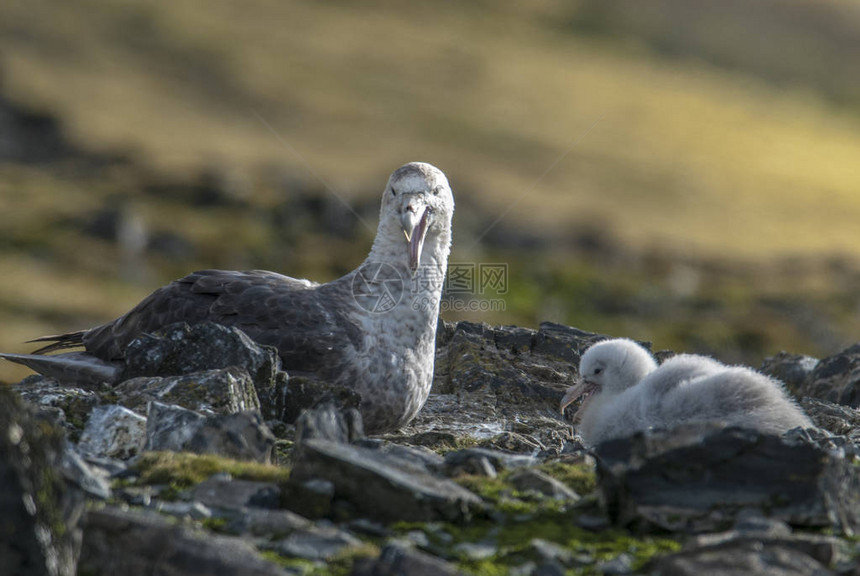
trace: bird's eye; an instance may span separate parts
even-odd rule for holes
[[[439,187],[435,187],[432,192],[434,195],[438,195],[440,191],[441,188]]]
[[[602,372],[602,368],[595,368],[594,371],[594,375],[598,375]]]

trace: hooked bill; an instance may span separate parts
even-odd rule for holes
[[[411,236],[404,229],[404,233],[409,244],[409,262],[410,270],[414,273],[418,268],[428,226],[428,222],[431,211],[429,207],[426,207],[418,224],[412,232]]]
[[[567,389],[564,396],[561,401],[559,409],[563,415],[565,408],[581,397],[583,398],[581,403],[574,415],[574,422],[578,421],[585,406],[590,399],[597,390],[597,385],[586,381],[584,381],[573,385]]]

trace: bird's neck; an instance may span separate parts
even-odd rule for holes
[[[403,274],[403,279],[408,282],[418,279],[428,280],[432,277],[438,279],[436,283],[423,282],[417,287],[423,292],[428,292],[441,294],[442,286],[446,272],[451,243],[451,232],[447,230],[440,232],[428,231],[423,248],[418,269],[414,272],[409,269],[409,253],[408,244],[402,230],[399,226],[384,229],[381,225],[379,231],[364,265],[384,263],[394,267]]]
[[[374,310],[364,314],[369,322],[382,326],[407,322],[417,330],[412,337],[430,342],[434,340],[451,242],[450,231],[429,231],[425,240],[418,269],[413,272],[409,266],[409,246],[399,226],[392,230],[385,230],[381,227],[368,257],[355,273],[359,276],[356,280],[373,277],[381,281],[374,285],[359,282],[371,295],[358,300],[362,310]],[[393,314],[378,312],[387,310],[387,300],[375,300],[378,294],[386,290],[390,292]]]

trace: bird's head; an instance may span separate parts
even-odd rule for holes
[[[397,236],[407,254],[409,268],[414,274],[420,265],[422,252],[427,239],[440,239],[447,244],[443,247],[447,250],[450,245],[450,235],[454,206],[453,195],[445,174],[430,164],[419,162],[411,162],[400,167],[392,173],[383,193],[380,217],[380,229],[386,228],[387,234]]]
[[[614,395],[619,394],[637,383],[658,366],[651,354],[635,342],[627,339],[613,339],[599,342],[590,347],[581,357],[579,369],[579,381],[567,390],[560,404],[561,411],[580,397],[584,398],[575,418],[578,418],[590,398],[596,394],[605,394]]]

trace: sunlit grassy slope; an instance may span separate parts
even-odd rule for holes
[[[860,217],[860,120],[849,111],[833,107],[811,87],[795,84],[775,86],[748,74],[723,71],[698,60],[664,59],[649,52],[619,48],[618,42],[574,34],[558,24],[570,11],[562,2],[470,4],[451,2],[409,6],[400,3],[230,2],[113,3],[97,0],[66,3],[4,3],[0,10],[1,46],[7,93],[60,112],[74,138],[98,149],[127,149],[161,167],[176,170],[221,161],[247,169],[273,162],[304,172],[305,164],[346,195],[407,159],[430,159],[448,171],[455,185],[494,207],[519,201],[514,217],[556,227],[587,216],[604,220],[627,240],[675,242],[708,251],[747,256],[826,251],[858,252],[855,224]]]
[[[466,315],[469,319],[529,324],[546,319],[655,341],[655,345],[710,351],[747,362],[781,347],[818,354],[832,352],[860,327],[851,274],[805,265],[796,269],[750,264],[704,271],[694,263],[703,255],[725,262],[770,262],[783,255],[860,255],[860,115],[849,99],[838,103],[833,90],[852,85],[850,54],[831,47],[817,68],[807,59],[794,72],[788,57],[775,77],[762,57],[745,68],[745,51],[756,51],[757,37],[733,1],[718,16],[726,37],[676,36],[671,52],[652,48],[663,21],[668,30],[709,27],[695,0],[682,12],[663,0],[661,16],[643,24],[610,11],[590,30],[581,16],[594,2],[403,3],[383,0],[362,3],[259,0],[242,2],[186,0],[158,3],[79,0],[72,2],[0,2],[0,91],[17,102],[58,115],[73,145],[98,152],[127,154],[142,171],[44,169],[0,164],[0,350],[25,351],[27,337],[88,326],[115,317],[160,284],[199,267],[267,267],[324,281],[359,262],[370,238],[332,240],[324,233],[287,241],[265,218],[279,198],[262,176],[277,169],[343,197],[376,194],[389,171],[405,161],[421,158],[447,171],[459,202],[458,223],[470,219],[469,205],[480,207],[485,220],[559,236],[588,227],[619,240],[638,264],[575,259],[562,248],[540,254],[486,249],[480,226],[455,230],[454,261],[493,260],[512,266],[506,313]],[[115,245],[79,234],[80,224],[118,195],[131,202],[153,230],[180,233],[194,248],[184,260],[156,254],[130,275]],[[248,210],[191,207],[169,194],[146,194],[140,173],[182,180],[212,165],[248,178],[254,197]],[[832,3],[819,3],[815,23],[802,37],[804,46],[826,45],[822,17],[837,21],[840,37],[856,32]],[[768,19],[768,42],[786,42],[786,54],[797,53],[792,26],[804,27],[803,18]],[[685,262],[642,263],[642,256],[655,246],[686,255]],[[831,66],[844,80],[822,84],[819,68]],[[24,375],[0,362],[0,381]]]

